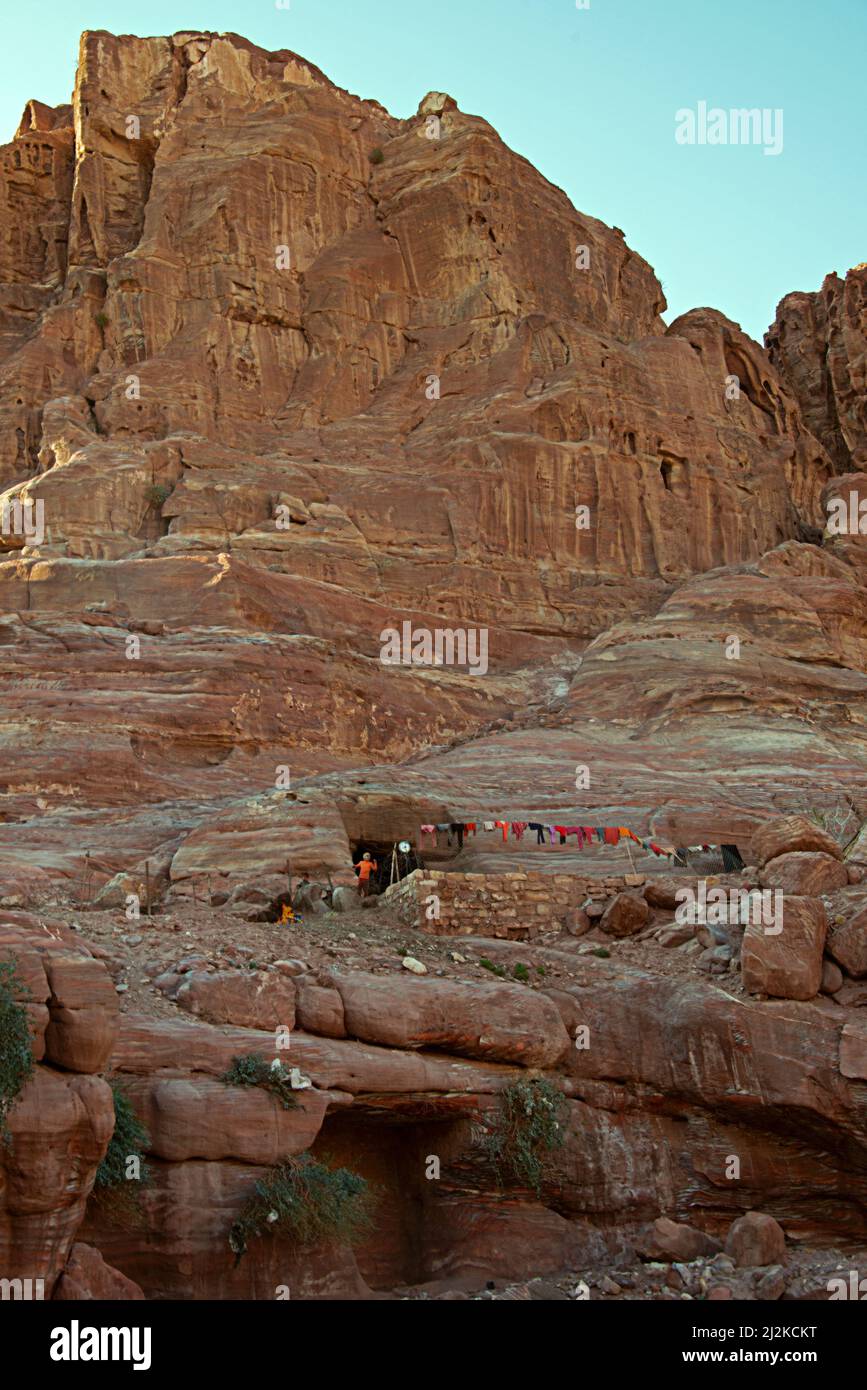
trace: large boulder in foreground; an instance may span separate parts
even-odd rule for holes
[[[770,930],[761,923],[748,923],[744,936],[741,959],[743,984],[749,992],[766,994],[774,997],[797,1000],[811,999],[819,992],[822,979],[823,953],[827,930],[827,921],[823,903],[807,897],[785,897],[780,921]]]
[[[795,896],[818,897],[846,886],[848,882],[848,872],[845,865],[837,858],[826,853],[797,851],[784,853],[767,862],[760,872],[760,883],[763,888],[780,889],[785,893]]]
[[[761,866],[784,854],[800,852],[828,854],[838,859],[842,858],[840,847],[831,835],[805,816],[794,815],[771,819],[753,834],[753,859]]]

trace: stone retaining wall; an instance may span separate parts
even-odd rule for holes
[[[382,895],[408,926],[440,935],[469,935],[520,940],[532,939],[542,931],[565,930],[571,915],[589,899],[602,903],[627,887],[637,888],[645,882],[644,875],[630,875],[600,879],[577,875],[534,872],[491,874],[417,870]]]

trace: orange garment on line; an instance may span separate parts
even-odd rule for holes
[[[366,883],[370,877],[371,873],[377,869],[377,862],[372,860],[363,860],[354,866],[359,872],[359,880]]]
[[[503,840],[507,840],[511,822],[498,821],[494,823],[497,828],[502,828]]]

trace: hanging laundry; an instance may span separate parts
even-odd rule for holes
[[[502,830],[503,841],[506,842],[507,840],[510,827],[510,822],[502,821],[498,821],[494,824]]]
[[[559,843],[562,845],[566,843],[566,827],[561,825],[555,825],[554,828],[555,832],[559,835]]]
[[[434,846],[436,845],[436,826],[431,824],[429,824],[420,826],[421,837],[420,841],[423,846],[425,834],[430,836]]]
[[[462,850],[464,838],[464,827],[463,823],[452,823],[450,826],[450,832],[457,838],[459,850]]]
[[[512,833],[517,840],[521,839],[527,827],[527,823],[517,822],[512,822],[511,825]]]
[[[496,827],[494,822],[486,821],[483,823],[485,832],[489,833],[494,831]]]
[[[554,827],[552,825],[548,825],[544,827],[546,828],[548,835],[550,844],[555,844],[556,840]]]
[[[585,826],[581,826],[585,841],[589,844],[593,843],[594,833],[593,827]]]
[[[604,842],[609,845],[617,845],[620,840],[620,833],[619,829],[611,827],[604,828]]]
[[[544,833],[544,827],[539,823],[528,823],[528,830],[536,832],[536,844],[545,844]]]
[[[724,844],[720,846],[724,869],[727,872],[738,872],[745,867],[737,846],[732,844]]]
[[[477,831],[477,827],[476,823],[464,823],[464,831],[465,835],[469,835],[471,833],[475,836]]]
[[[600,844],[605,841],[605,837],[606,831],[604,827],[594,827],[597,838]]]

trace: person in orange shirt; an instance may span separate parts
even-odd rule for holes
[[[358,863],[353,866],[358,871],[359,885],[359,896],[364,897],[369,895],[372,887],[371,876],[378,868],[377,862],[373,860],[370,853],[366,852]]]

